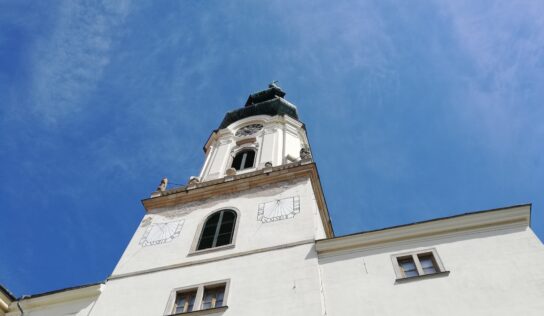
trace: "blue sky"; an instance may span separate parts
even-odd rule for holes
[[[18,296],[104,280],[110,273],[144,213],[140,200],[149,196],[164,175],[179,185],[198,173],[204,157],[202,147],[211,131],[217,127],[226,111],[242,106],[247,96],[276,79],[296,106],[307,128],[337,235],[486,209],[533,202],[532,227],[542,241],[544,234],[544,106],[544,1],[295,1],[0,1],[0,239],[3,245],[0,260],[0,281]]]

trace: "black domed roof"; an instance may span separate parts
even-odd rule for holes
[[[225,116],[218,129],[222,129],[239,120],[249,117],[259,115],[268,115],[272,116],[279,115],[287,115],[298,120],[298,115],[297,110],[298,109],[282,98],[287,94],[279,87],[275,83],[270,84],[268,89],[252,94],[248,98],[244,107],[228,112]]]

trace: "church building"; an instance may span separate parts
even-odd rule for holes
[[[166,178],[152,195],[142,201],[146,213],[111,275],[102,282],[17,298],[0,286],[0,316],[56,316],[63,315],[92,316],[132,316],[203,315],[246,316],[449,315],[544,315],[544,246],[530,228],[531,204],[479,211],[343,236],[335,236],[320,180],[304,125],[300,120],[297,108],[285,99],[285,91],[272,83],[267,89],[250,95],[243,107],[227,113],[217,129],[213,131],[204,146],[205,158],[199,175],[191,177],[185,186],[169,189]]]

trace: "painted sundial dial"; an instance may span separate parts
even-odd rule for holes
[[[293,197],[283,198],[259,204],[258,211],[257,220],[264,223],[273,222],[286,219],[292,218],[300,212],[300,200],[298,195]]]
[[[182,219],[177,221],[154,223],[150,224],[147,228],[139,243],[143,247],[156,245],[170,242],[179,236],[181,232],[184,222]]]
[[[244,136],[248,136],[254,134],[259,131],[263,128],[263,125],[261,124],[249,124],[251,125],[247,125],[241,128],[236,131],[235,136],[239,137]]]

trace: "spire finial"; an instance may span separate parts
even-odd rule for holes
[[[282,89],[276,84],[280,81],[277,80],[275,80],[271,82],[268,86],[270,88],[277,88]]]

